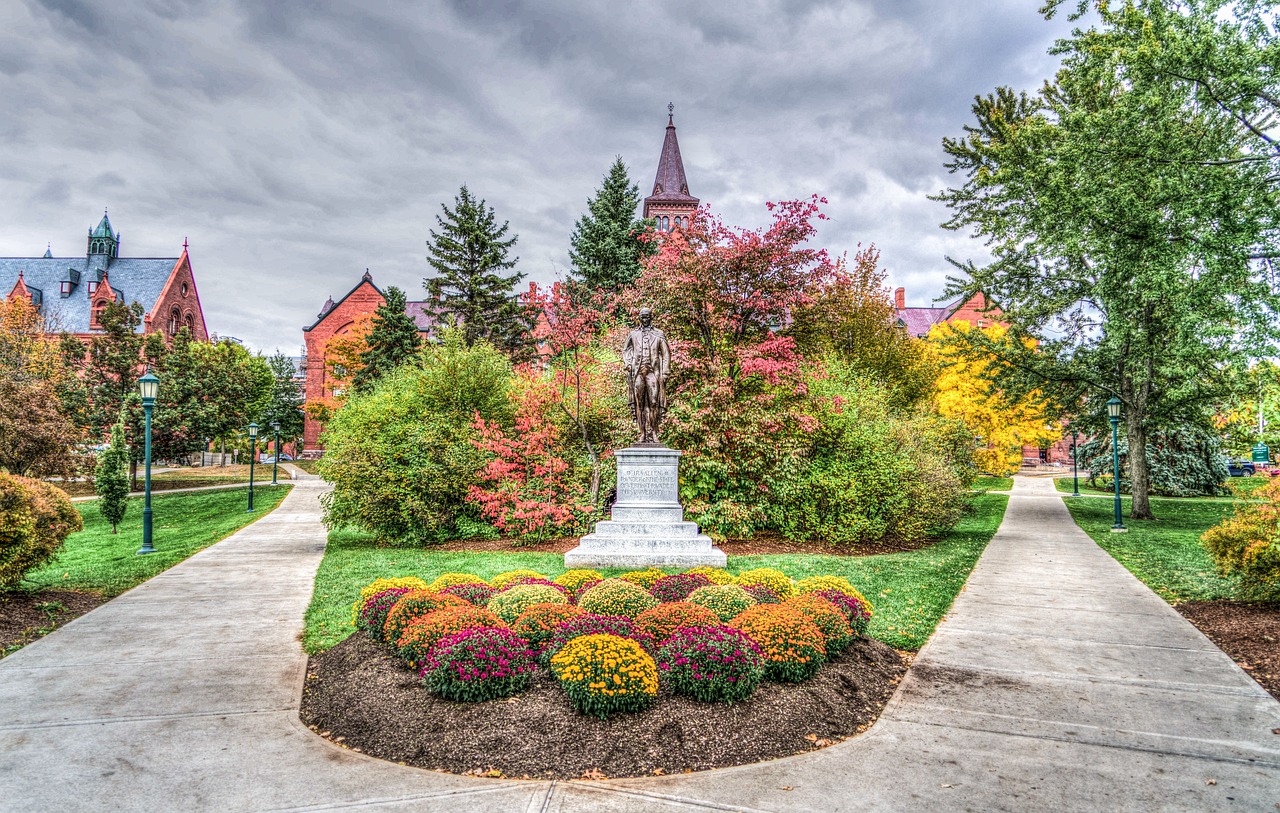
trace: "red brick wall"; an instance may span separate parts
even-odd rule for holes
[[[991,305],[989,309],[987,300],[982,292],[978,292],[970,299],[958,308],[947,318],[947,322],[967,322],[972,325],[986,327],[996,324],[1008,326],[999,320],[1002,313],[998,306]]]
[[[326,379],[324,348],[329,339],[348,329],[359,315],[371,314],[386,300],[370,280],[364,280],[315,325],[304,333],[307,358],[305,401],[311,402],[331,395],[331,386]],[[304,445],[306,450],[320,449],[319,438],[323,426],[308,415],[304,424]]]
[[[189,259],[184,251],[160,296],[150,313],[146,314],[144,328],[147,333],[160,331],[170,336],[176,333],[176,329],[186,325],[189,321],[193,338],[199,341],[207,341],[209,337]],[[175,325],[173,320],[175,311],[177,315]]]

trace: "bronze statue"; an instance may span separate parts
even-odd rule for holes
[[[665,383],[669,373],[671,353],[669,345],[663,331],[652,327],[652,312],[648,307],[639,311],[640,327],[631,331],[623,347],[622,355],[627,371],[628,397],[630,408],[640,430],[640,444],[658,444],[658,430],[667,406]]]

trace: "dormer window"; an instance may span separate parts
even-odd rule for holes
[[[99,282],[90,280],[88,283],[88,293],[91,294],[95,293],[97,289]]]
[[[73,286],[71,280],[63,280],[60,285],[60,292],[63,297],[69,296],[71,294]]]

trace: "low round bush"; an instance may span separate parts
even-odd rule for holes
[[[756,568],[740,572],[736,578],[737,583],[743,587],[758,585],[766,587],[780,599],[786,599],[793,595],[795,591],[792,579],[782,572],[772,568]]]
[[[583,615],[566,620],[547,638],[544,647],[538,654],[539,665],[548,666],[551,658],[570,641],[580,636],[604,634],[627,638],[635,641],[646,651],[652,653],[656,652],[656,646],[651,636],[636,628],[635,623],[632,619],[620,616],[606,616],[584,613]]]
[[[713,612],[721,622],[727,622],[757,603],[741,586],[725,584],[726,585],[713,585],[700,588],[691,593],[686,600],[690,602],[706,608]]]
[[[611,635],[585,635],[573,639],[550,659],[551,670],[577,710],[603,719],[614,713],[638,711],[648,707],[657,696],[658,680],[656,661],[634,640]]]
[[[570,569],[555,578],[554,582],[563,586],[569,590],[571,594],[576,592],[582,585],[588,582],[597,582],[603,580],[603,575],[598,571],[591,569]]]
[[[465,584],[470,584],[487,585],[488,583],[482,578],[474,574],[449,572],[440,575],[425,588],[431,591],[439,592],[449,587]]]
[[[634,619],[642,612],[658,604],[658,600],[642,587],[632,583],[618,579],[606,579],[588,589],[579,596],[577,604],[590,613],[609,616],[623,616]]]
[[[699,566],[685,570],[685,573],[702,575],[708,578],[712,584],[721,585],[735,583],[735,577],[726,570],[722,568],[716,568],[708,566]]]
[[[483,584],[460,584],[445,588],[439,592],[445,595],[454,595],[476,606],[486,606],[488,602],[497,591],[491,586]]]
[[[672,602],[683,601],[690,593],[699,588],[713,584],[708,577],[702,574],[683,573],[663,577],[652,584],[649,588],[650,593],[661,602]]]
[[[507,571],[492,578],[489,583],[495,588],[500,590],[510,584],[524,578],[546,579],[545,575],[535,571],[524,569],[516,569],[518,570]]]
[[[568,620],[584,615],[584,611],[576,606],[559,603],[534,604],[519,615],[511,626],[513,632],[526,641],[535,653],[540,652],[555,631]]]
[[[486,606],[506,623],[511,624],[527,609],[538,604],[568,604],[568,599],[560,590],[545,584],[520,584],[495,594]]]
[[[580,600],[582,595],[592,588],[603,581],[603,579],[598,580],[593,580],[582,582],[577,588],[573,590],[570,596],[571,601],[576,605]]]
[[[513,695],[525,689],[534,670],[533,653],[527,644],[510,630],[499,628],[471,628],[440,638],[427,654],[420,675],[428,690],[447,700],[466,702],[480,702]]]
[[[766,660],[765,678],[777,682],[801,682],[812,677],[824,662],[826,655],[824,636],[818,627],[795,608],[780,604],[776,605],[757,605],[747,610],[733,620],[731,625],[744,633],[759,646]]]
[[[756,689],[764,675],[765,661],[759,646],[741,631],[727,626],[714,624],[683,627],[677,630],[660,649],[657,661],[672,690],[704,702],[735,702],[749,697]]]
[[[754,599],[759,604],[777,604],[782,602],[779,596],[767,587],[759,584],[750,584],[746,585],[741,585],[744,591]]]
[[[414,590],[402,596],[387,614],[383,629],[383,641],[396,642],[404,630],[413,620],[445,607],[454,607],[469,606],[464,600],[456,596],[434,593],[424,590]]]
[[[397,654],[414,666],[421,665],[436,642],[451,634],[474,628],[501,628],[506,626],[496,615],[486,609],[464,604],[460,606],[447,607],[417,618],[410,622],[396,641]]]
[[[689,626],[713,626],[719,623],[718,617],[712,612],[704,607],[686,601],[678,601],[660,604],[643,612],[636,618],[635,628],[651,636],[658,645],[665,641],[679,628]]]
[[[803,594],[784,601],[782,606],[788,606],[797,610],[817,626],[823,635],[825,646],[828,656],[841,652],[851,644],[855,636],[851,627],[841,610],[831,602],[813,594]]]
[[[651,567],[643,570],[631,571],[624,573],[618,577],[623,580],[639,586],[647,590],[655,583],[666,575],[664,572],[656,568]]]
[[[526,577],[509,582],[497,592],[501,593],[519,586],[530,585],[539,585],[549,587],[555,590],[568,598],[570,591],[566,587],[544,578]]]
[[[847,579],[838,576],[822,575],[804,578],[795,583],[795,593],[799,594],[817,592],[821,590],[836,590],[850,596],[858,599],[866,604],[869,610],[873,609],[871,604]]]
[[[804,594],[825,599],[838,609],[844,616],[854,634],[859,637],[865,637],[872,617],[872,613],[868,604],[864,601],[836,590],[821,590],[812,593]]]
[[[404,577],[382,578],[377,579],[360,589],[359,598],[353,607],[353,618],[360,610],[363,600],[375,594],[388,589],[405,587],[414,590],[426,590],[428,583],[417,577]]]
[[[377,641],[383,641],[383,630],[387,615],[393,606],[406,594],[412,591],[409,587],[398,587],[377,592],[360,602],[355,624],[356,628],[366,632]]]

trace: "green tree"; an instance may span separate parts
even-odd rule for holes
[[[1013,341],[1020,356],[992,369],[1014,371],[1004,386],[1042,387],[1058,401],[1090,417],[1095,431],[1104,430],[1103,403],[1113,395],[1121,400],[1128,445],[1145,452],[1129,456],[1133,518],[1150,518],[1151,471],[1147,453],[1151,433],[1167,427],[1206,424],[1208,408],[1231,391],[1247,355],[1268,356],[1277,334],[1274,311],[1280,303],[1257,258],[1274,255],[1277,220],[1276,185],[1280,156],[1261,123],[1280,90],[1273,37],[1252,3],[1137,1],[1118,8],[1099,7],[1100,27],[1076,31],[1052,50],[1063,57],[1062,70],[1033,97],[1004,88],[977,100],[964,138],[943,140],[950,171],[964,175],[965,183],[936,195],[953,209],[945,227],[985,237],[993,258],[988,264],[957,263],[968,279],[953,279],[950,294],[983,291],[1000,304],[1015,333],[1040,338],[1037,350]],[[1231,82],[1216,83],[1188,69],[1198,64],[1234,71]],[[1213,99],[1230,89],[1230,103]]]
[[[270,401],[263,414],[261,423],[268,426],[273,422],[279,422],[282,443],[286,443],[301,436],[304,428],[303,393],[295,379],[296,369],[293,360],[278,353],[266,360],[274,378]]]
[[[353,387],[357,392],[368,391],[377,380],[416,355],[421,347],[421,338],[416,324],[406,311],[406,296],[398,287],[391,286],[387,288],[385,302],[378,307],[373,317],[371,330],[367,339],[368,349],[361,354],[362,366],[354,377]]]
[[[101,457],[95,472],[95,491],[99,497],[98,506],[101,515],[112,525],[113,533],[117,533],[117,526],[125,518],[129,488],[129,478],[128,471],[129,453],[125,440],[125,429],[122,416],[121,420],[112,426],[110,444]]]
[[[656,244],[640,239],[648,224],[635,216],[641,197],[636,184],[632,183],[622,159],[617,156],[595,197],[588,201],[588,212],[578,219],[570,241],[570,258],[574,268],[573,275],[591,289],[617,291],[634,283],[641,271],[641,260],[656,251]]]
[[[424,286],[432,301],[433,314],[441,321],[454,323],[459,327],[468,346],[479,340],[488,341],[511,356],[518,355],[526,346],[529,321],[515,294],[516,287],[525,275],[521,273],[506,274],[519,260],[507,256],[519,238],[516,234],[506,238],[510,223],[497,224],[494,210],[482,199],[475,199],[464,184],[455,198],[453,209],[441,203],[442,214],[435,217],[440,230],[430,229],[431,239],[428,243],[428,261],[438,275],[424,280]]]
[[[95,437],[102,437],[119,418],[122,408],[134,393],[140,372],[139,363],[142,353],[144,336],[138,331],[142,323],[143,309],[136,303],[129,306],[116,302],[110,302],[100,311],[98,320],[103,332],[90,340],[87,364],[85,373],[90,402],[89,413],[89,425]]]

